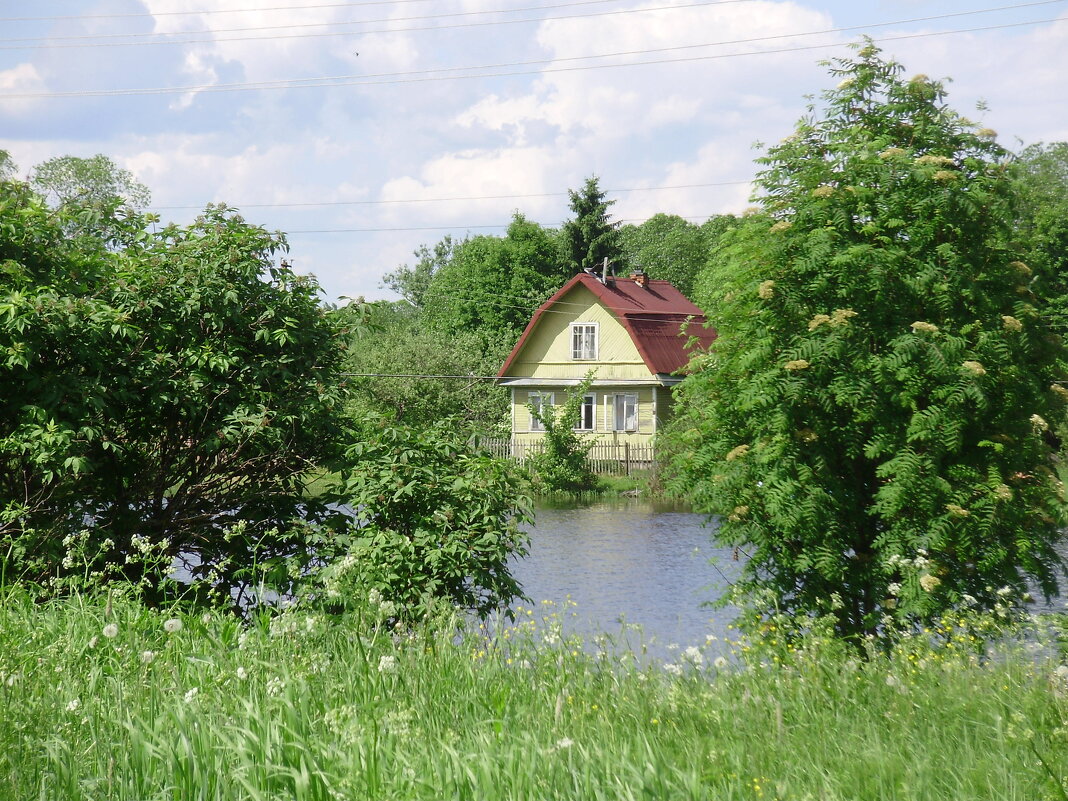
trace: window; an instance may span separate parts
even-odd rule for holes
[[[583,398],[579,411],[579,418],[574,430],[587,431],[591,431],[595,430],[595,408],[596,400],[594,394],[586,394]]]
[[[597,360],[597,354],[597,323],[571,323],[572,345],[571,350],[572,360]]]
[[[554,402],[554,393],[531,392],[528,396],[528,403],[531,408],[530,425],[530,431],[544,431],[545,429],[541,420],[539,420],[535,413],[543,415],[550,413]]]
[[[614,421],[613,430],[620,431],[638,431],[638,396],[634,394],[616,394],[614,398]]]

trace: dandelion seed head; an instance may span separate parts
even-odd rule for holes
[[[103,636],[110,639],[114,639],[118,634],[118,626],[114,622],[109,624],[105,625],[102,631]]]
[[[181,631],[183,625],[181,620],[176,618],[172,618],[165,621],[163,625],[164,631],[171,634]]]

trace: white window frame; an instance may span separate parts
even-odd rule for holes
[[[580,413],[578,422],[573,428],[577,431],[596,431],[596,406],[597,408],[596,394],[592,393],[588,393],[583,396],[583,401],[579,408]],[[588,425],[586,425],[586,410],[589,410],[588,419]]]
[[[599,349],[599,324],[595,322],[574,322],[569,325],[570,340],[569,344],[572,361],[594,361],[598,359]],[[592,331],[592,349],[585,347],[590,343],[584,342],[576,348],[576,338],[579,329]]]
[[[550,407],[555,406],[555,392],[530,391],[527,398],[528,406],[533,406],[537,408],[540,414],[544,412],[546,400]],[[529,431],[534,432],[544,432],[545,428],[541,421],[536,417],[532,411],[528,408],[530,415]]]
[[[617,393],[610,396],[611,430],[619,432],[640,432],[640,410],[639,397],[637,393]],[[628,400],[633,406],[633,427],[627,427],[627,410]],[[620,406],[621,398],[623,403],[622,420],[620,418]]]

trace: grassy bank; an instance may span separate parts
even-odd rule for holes
[[[1054,661],[1037,659],[1026,647],[992,659],[977,659],[965,637],[934,648],[916,639],[890,656],[867,662],[831,643],[810,642],[798,649],[783,645],[770,630],[761,646],[739,645],[726,661],[711,650],[678,651],[674,664],[640,666],[610,647],[581,646],[561,628],[563,613],[546,606],[521,612],[523,623],[490,640],[477,630],[458,639],[448,625],[401,635],[376,625],[373,611],[337,622],[296,611],[246,627],[229,617],[158,614],[131,602],[80,598],[38,606],[15,595],[0,605],[0,798],[7,799],[517,799],[850,799],[1065,799],[1062,777],[1068,772],[1068,685]]]

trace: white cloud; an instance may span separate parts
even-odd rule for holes
[[[30,63],[21,63],[14,67],[0,72],[0,94],[27,94],[47,91],[46,83],[36,67]],[[2,108],[3,112],[21,116],[26,115],[38,108],[45,101],[33,98],[23,98],[4,100]]]

